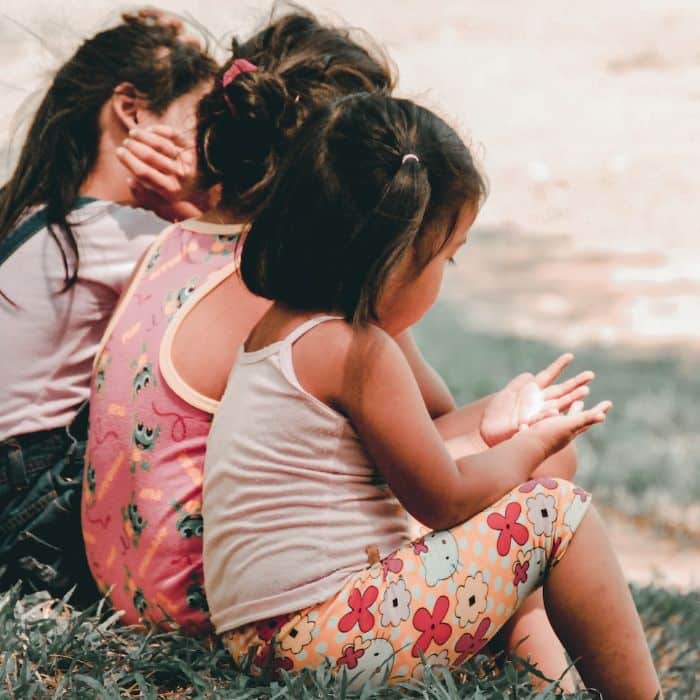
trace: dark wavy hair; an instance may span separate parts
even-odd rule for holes
[[[81,186],[95,164],[100,139],[99,118],[101,109],[120,83],[132,83],[137,94],[145,100],[149,110],[162,114],[172,102],[214,75],[218,67],[205,52],[179,41],[174,29],[135,21],[128,21],[86,40],[56,74],[31,123],[13,173],[0,192],[0,240],[8,236],[26,209],[35,205],[45,204],[49,232],[59,245],[65,273],[65,290],[73,285],[77,278],[79,259],[77,239],[67,217],[78,195]]]
[[[277,301],[297,310],[341,313],[347,321],[360,324],[378,320],[377,303],[390,272],[406,253],[414,253],[416,275],[448,242],[464,205],[478,206],[486,193],[486,185],[461,137],[438,116],[410,101],[374,94],[349,96],[319,109],[304,125],[287,154],[266,205],[253,222],[244,243],[241,271],[245,284],[254,294]],[[405,154],[416,154],[416,158],[404,159]]]
[[[206,188],[222,184],[222,202],[240,214],[251,216],[264,200],[278,171],[279,164],[291,140],[312,111],[338,97],[356,92],[391,91],[395,84],[392,68],[385,54],[365,36],[348,29],[323,24],[312,14],[296,8],[292,12],[271,21],[265,28],[243,43],[233,40],[231,58],[219,73],[215,87],[199,104],[197,145],[201,184]],[[224,89],[221,79],[234,59],[244,58],[256,65],[259,70],[241,74]]]

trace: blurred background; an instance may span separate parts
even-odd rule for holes
[[[420,345],[462,403],[499,388],[518,372],[539,370],[564,349],[577,353],[575,369],[591,368],[598,372],[592,399],[610,398],[616,403],[607,424],[578,440],[581,465],[578,479],[604,504],[613,537],[630,579],[686,588],[700,585],[700,314],[700,248],[696,240],[700,231],[700,4],[695,0],[592,0],[564,5],[556,0],[450,0],[382,2],[367,0],[308,0],[303,4],[323,16],[364,28],[388,50],[400,73],[399,91],[439,112],[469,139],[489,179],[491,192],[455,268],[450,269],[440,303],[416,330]],[[6,177],[25,124],[54,69],[70,55],[82,39],[118,20],[119,12],[136,6],[103,1],[0,0],[0,178]],[[232,32],[243,37],[267,18],[269,2],[164,1],[157,4],[206,27],[222,55]]]

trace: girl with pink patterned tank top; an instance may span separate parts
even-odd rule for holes
[[[174,332],[189,309],[188,298],[212,288],[230,275],[237,264],[236,252],[242,225],[210,225],[192,220],[167,228],[148,251],[107,331],[95,365],[90,406],[91,416],[82,507],[83,533],[91,569],[102,591],[113,585],[110,595],[114,608],[126,610],[126,622],[137,622],[140,616],[154,623],[170,619],[192,629],[205,629],[208,617],[201,576],[201,463],[214,404],[205,397],[187,389],[171,363],[170,348]]]
[[[332,98],[359,91],[391,90],[394,81],[384,57],[355,41],[346,30],[321,24],[310,14],[296,12],[280,17],[242,45],[233,39],[233,57],[221,72],[211,93],[201,101],[198,112],[198,165],[202,187],[222,186],[220,205],[197,220],[189,220],[166,229],[149,249],[107,329],[94,367],[90,408],[91,429],[88,441],[82,505],[82,523],[89,564],[102,591],[111,589],[110,598],[115,608],[125,610],[124,623],[142,621],[167,627],[171,622],[197,634],[211,631],[203,588],[201,494],[205,443],[227,373],[237,348],[270,303],[248,293],[237,274],[237,248],[246,221],[254,213],[272,185],[281,153],[309,112]],[[154,135],[132,133],[123,162],[128,165],[136,154],[148,166],[147,147],[154,147]],[[212,328],[210,319],[199,326],[200,300],[224,296],[225,302]],[[218,378],[214,383],[196,379],[212,375]]]

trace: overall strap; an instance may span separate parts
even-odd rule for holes
[[[0,241],[0,266],[26,242],[37,233],[48,225],[46,213],[46,207],[44,206],[32,214],[27,217],[17,226],[6,237]],[[92,197],[85,197],[81,196],[76,199],[71,209],[71,213],[89,204],[98,200]]]

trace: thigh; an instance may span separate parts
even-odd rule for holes
[[[450,530],[431,532],[401,548],[377,564],[351,578],[341,592],[331,600],[295,614],[246,626],[224,636],[225,642],[236,661],[255,649],[254,667],[274,666],[292,670],[318,666],[328,659],[336,672],[346,671],[354,684],[378,683],[386,676],[395,681],[422,676],[424,665],[454,667],[481,650],[565,553],[571,538],[590,503],[590,495],[563,480],[541,479],[522,484],[489,508]]]
[[[48,590],[53,596],[62,596],[74,585],[79,586],[72,598],[72,602],[88,602],[96,598],[96,591],[87,566],[80,526],[80,497],[85,441],[70,439],[63,441],[53,441],[44,445],[34,445],[25,450],[28,463],[39,459],[48,464],[47,468],[29,477],[21,487],[5,484],[0,489],[0,585],[3,589],[21,580],[25,591]]]

